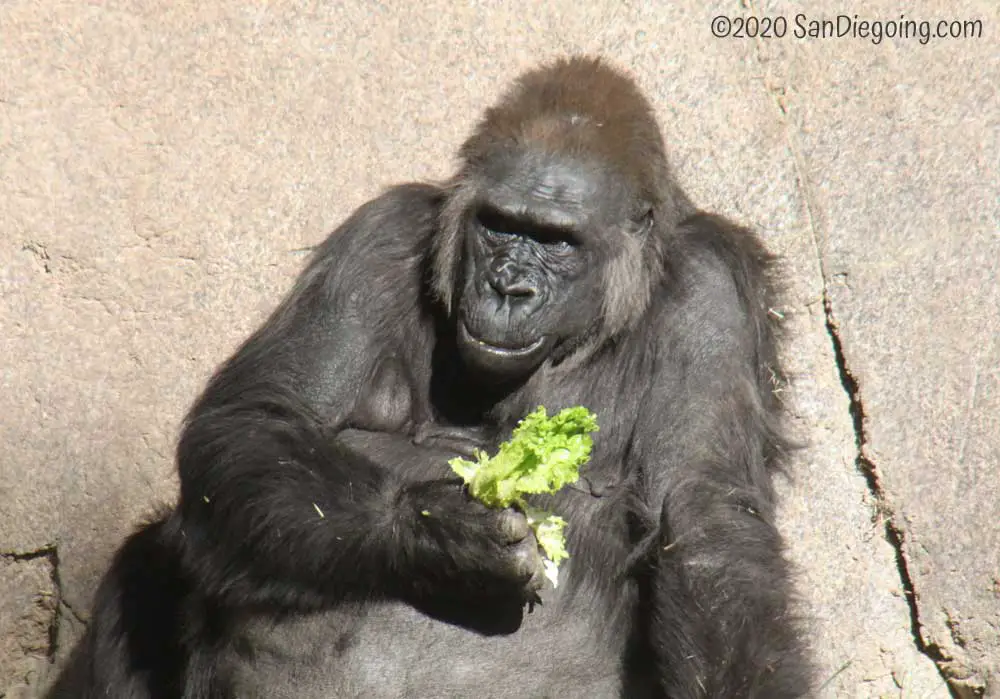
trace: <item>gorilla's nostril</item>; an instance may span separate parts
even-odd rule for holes
[[[514,297],[530,297],[537,295],[537,290],[534,285],[523,281],[518,281],[506,283],[502,280],[498,279],[493,285],[494,289],[502,295]]]

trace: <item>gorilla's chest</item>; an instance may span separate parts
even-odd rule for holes
[[[476,697],[501,699],[550,697],[599,699],[623,696],[623,666],[626,649],[625,626],[609,608],[584,591],[573,600],[554,598],[550,590],[547,603],[524,615],[520,628],[504,635],[485,635],[431,618],[403,603],[358,605],[275,623],[255,620],[244,625],[240,646],[253,650],[231,658],[232,696],[277,699],[325,699],[354,697],[376,699]],[[624,599],[632,596],[631,590],[622,590]]]

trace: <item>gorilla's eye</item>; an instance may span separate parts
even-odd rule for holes
[[[499,242],[507,238],[522,235],[512,226],[504,218],[485,210],[482,210],[476,213],[476,223],[485,237],[491,240]]]
[[[544,236],[537,236],[536,238],[545,248],[555,252],[569,252],[575,247],[575,243],[567,237],[563,236],[554,237]]]
[[[568,252],[577,246],[578,242],[571,231],[561,228],[542,225],[529,219],[523,220],[514,219],[488,209],[482,209],[476,213],[475,220],[482,236],[491,242],[503,243],[518,239],[532,241],[541,245],[551,252]]]

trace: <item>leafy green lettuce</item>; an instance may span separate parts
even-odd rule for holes
[[[450,460],[451,467],[465,482],[471,495],[489,507],[504,508],[515,505],[524,511],[545,557],[543,563],[546,575],[556,587],[558,580],[558,564],[569,556],[565,544],[564,530],[566,523],[563,518],[530,506],[525,501],[526,495],[556,492],[564,486],[578,481],[580,467],[589,459],[592,447],[591,433],[598,430],[596,416],[585,408],[580,406],[566,409],[549,418],[544,407],[540,407],[522,420],[514,430],[511,439],[501,445],[498,453],[492,457],[481,451],[475,452],[475,462],[459,458]]]

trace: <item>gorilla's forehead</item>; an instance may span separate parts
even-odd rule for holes
[[[540,152],[528,152],[491,160],[484,173],[486,182],[480,198],[482,202],[511,217],[530,218],[541,224],[555,227],[580,229],[607,217],[614,217],[620,213],[627,196],[619,180],[604,169],[586,160]]]

